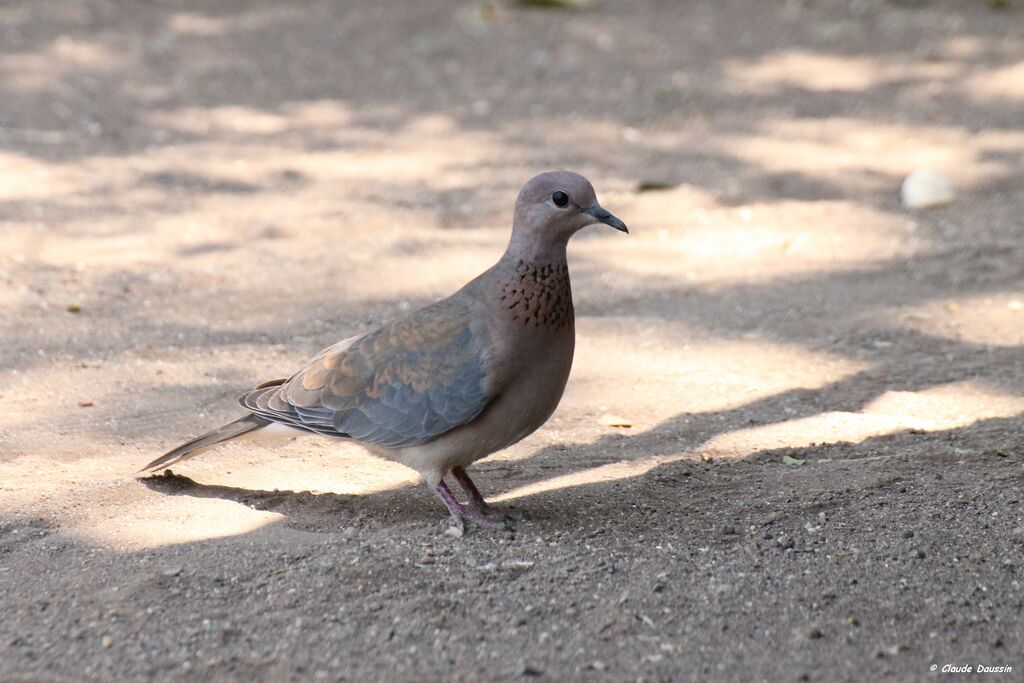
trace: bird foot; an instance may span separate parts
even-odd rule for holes
[[[474,505],[463,506],[463,516],[478,525],[490,528],[499,529],[512,530],[511,518],[507,514],[489,507],[482,507]]]
[[[511,530],[508,515],[492,509],[485,503],[471,502],[467,504],[460,503],[451,492],[447,485],[442,481],[435,487],[435,491],[449,510],[451,517],[451,528],[456,530],[451,534],[459,536],[464,532],[466,519],[482,527]]]
[[[504,513],[493,509],[485,500],[463,467],[454,467],[451,472],[470,498],[468,504],[461,506],[464,516],[479,525],[491,528],[511,529],[511,518]]]

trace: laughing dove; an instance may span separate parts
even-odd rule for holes
[[[580,229],[599,222],[628,233],[626,225],[598,204],[592,184],[579,174],[563,171],[540,174],[527,183],[516,200],[512,233],[508,247],[497,263],[451,296],[364,335],[348,339],[326,349],[290,378],[263,383],[239,399],[248,414],[174,449],[147,465],[143,471],[166,467],[218,444],[257,430],[281,429],[355,441],[374,454],[417,470],[446,505],[458,530],[466,519],[488,526],[504,526],[504,515],[490,509],[464,469],[472,463],[519,441],[544,424],[559,403],[571,369],[575,339],[574,313],[566,255],[567,241]],[[443,480],[449,472],[469,496],[469,503],[460,503]]]

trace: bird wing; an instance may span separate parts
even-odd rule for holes
[[[488,344],[472,328],[469,307],[463,302],[444,300],[367,335],[339,343],[318,355],[309,365],[282,384],[261,386],[241,398],[242,405],[261,417],[327,436],[343,436],[388,447],[400,447],[421,444],[474,419],[494,397],[487,387]]]

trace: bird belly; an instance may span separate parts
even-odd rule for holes
[[[532,433],[547,421],[559,403],[571,369],[572,352],[571,345],[566,353],[564,349],[558,352],[549,347],[544,349],[544,359],[529,365],[528,371],[517,373],[515,381],[509,383],[498,397],[472,422],[450,431],[425,444],[397,449],[387,457],[418,471],[432,485],[454,467],[465,467],[480,459],[514,444]]]

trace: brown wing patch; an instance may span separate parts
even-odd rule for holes
[[[327,367],[323,361],[318,361],[304,371],[301,377],[302,385],[306,390],[313,391],[324,387],[331,372],[331,368]]]
[[[322,352],[304,369],[280,386],[253,393],[246,402],[261,416],[326,435],[344,436],[388,446],[402,446],[423,443],[476,417],[491,399],[486,386],[487,340],[471,331],[469,306],[460,301],[445,300],[362,337],[344,341]]]

